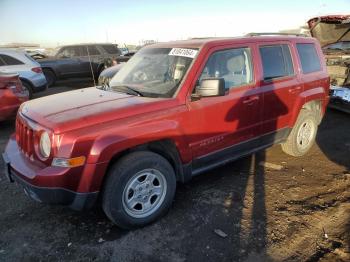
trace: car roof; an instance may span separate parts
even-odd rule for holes
[[[66,47],[73,47],[80,46],[95,45],[112,45],[117,46],[117,44],[109,43],[78,43],[80,44],[75,44],[65,45],[59,46],[59,48]]]
[[[200,49],[204,46],[213,46],[229,44],[249,42],[262,42],[281,41],[285,41],[298,40],[316,42],[313,38],[305,36],[285,35],[265,35],[261,36],[257,35],[255,36],[228,37],[224,38],[213,37],[203,38],[195,38],[187,40],[174,41],[168,42],[158,43],[147,46],[145,48],[176,48],[176,47],[181,48],[196,48]]]

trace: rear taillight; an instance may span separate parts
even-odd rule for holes
[[[35,67],[31,69],[33,72],[38,73],[42,73],[42,68],[40,67]]]

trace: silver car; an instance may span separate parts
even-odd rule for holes
[[[32,98],[33,93],[43,91],[47,89],[47,82],[42,70],[41,65],[28,55],[25,51],[14,49],[0,49],[0,72],[12,73],[16,73],[18,74],[27,93],[29,98]]]

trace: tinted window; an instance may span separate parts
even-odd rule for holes
[[[293,65],[291,56],[290,51],[288,45],[274,45],[272,46],[264,46],[260,47],[260,54],[262,59],[263,71],[264,79],[266,80],[286,76],[293,75],[294,73]]]
[[[297,44],[297,47],[299,58],[300,59],[303,73],[309,73],[322,70],[321,69],[321,65],[314,44]]]
[[[5,62],[6,65],[17,65],[24,64],[24,63],[15,58],[12,57],[7,55],[2,54],[1,56],[0,54],[1,59]]]
[[[88,46],[88,49],[89,55],[100,55],[100,53],[96,47],[97,46]]]
[[[0,56],[0,66],[4,66],[5,64],[1,58]]]
[[[238,48],[216,52],[210,56],[202,73],[200,77],[200,80],[211,78],[224,78],[225,82],[225,87],[229,88],[246,84],[251,83],[253,79],[253,73],[251,61],[251,53],[249,48]]]
[[[78,51],[76,51],[78,54],[78,56],[88,56],[87,46],[78,46],[74,48]]]
[[[62,48],[58,53],[57,56],[63,58],[67,58],[72,57],[80,55],[79,54],[77,49],[73,47],[64,47],[66,48]]]
[[[115,54],[120,55],[121,52],[120,51],[116,45],[101,45],[101,46],[107,53],[111,54]]]

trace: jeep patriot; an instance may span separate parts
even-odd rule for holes
[[[49,96],[24,103],[18,111],[16,122],[16,133],[10,138],[3,155],[6,165],[6,174],[11,182],[15,181],[22,186],[30,197],[41,202],[66,205],[78,210],[91,207],[99,196],[105,214],[116,224],[124,228],[143,226],[164,215],[170,207],[174,197],[177,182],[187,182],[192,176],[279,143],[285,153],[294,156],[304,156],[314,143],[315,137],[329,99],[329,78],[319,43],[314,38],[294,36],[269,36],[265,35],[234,38],[219,38],[197,39],[156,44],[145,47],[132,57],[112,79],[109,85],[88,88]]]

